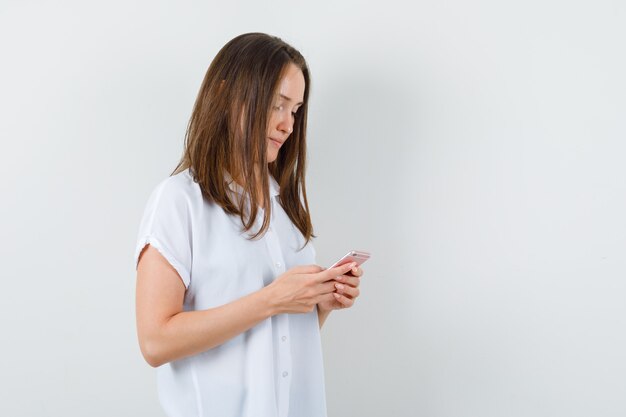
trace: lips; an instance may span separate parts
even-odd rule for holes
[[[275,145],[279,147],[284,143],[284,139],[283,141],[269,137],[271,138],[269,138],[271,142]]]

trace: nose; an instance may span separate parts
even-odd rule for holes
[[[292,131],[294,122],[292,117],[290,113],[288,112],[284,112],[287,113],[285,116],[281,117],[278,125],[277,128],[281,131],[289,135]]]

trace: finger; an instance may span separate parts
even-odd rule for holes
[[[337,301],[339,301],[342,305],[344,308],[351,307],[354,303],[354,301],[347,297],[341,294],[337,293],[333,293],[333,295]]]
[[[353,299],[357,298],[360,294],[360,289],[356,288],[346,285],[338,283],[336,283],[335,286],[336,289],[339,294],[349,296],[349,298]]]
[[[352,268],[349,273],[353,276],[356,277],[361,277],[363,274],[363,270],[359,267],[361,266],[357,266],[353,268]]]
[[[319,278],[321,282],[322,282],[334,279],[339,276],[344,275],[353,267],[357,264],[354,262],[348,263],[332,268],[330,268],[321,272]]]
[[[358,277],[353,277],[349,275],[343,275],[338,277],[334,280],[354,287],[358,287],[360,284],[360,278]]]
[[[317,298],[317,303],[323,302],[327,302],[336,301],[334,294],[337,294],[333,292],[327,294],[321,295]]]
[[[311,273],[318,273],[324,270],[323,268],[317,265],[301,265],[295,267],[290,270],[294,272],[295,273],[300,273],[304,274]]]
[[[334,292],[336,290],[335,283],[333,280],[319,284],[319,293],[322,294],[326,294]]]

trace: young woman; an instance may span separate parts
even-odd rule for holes
[[[248,33],[234,38],[220,50],[206,73],[188,126],[183,157],[172,174],[157,185],[150,196],[142,218],[135,255],[137,271],[136,315],[140,348],[147,362],[158,369],[159,398],[168,416],[270,417],[287,416],[326,416],[326,410],[320,328],[331,311],[352,306],[359,293],[361,269],[352,263],[327,270],[315,265],[315,252],[311,242],[313,234],[305,187],[306,127],[310,80],[307,65],[301,54],[281,39],[261,33]]]

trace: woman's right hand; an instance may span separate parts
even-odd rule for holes
[[[312,311],[319,302],[334,300],[335,284],[335,278],[349,272],[356,263],[348,263],[334,268],[324,269],[316,265],[299,266],[290,269],[278,277],[265,288],[274,314],[289,313],[307,313]]]

